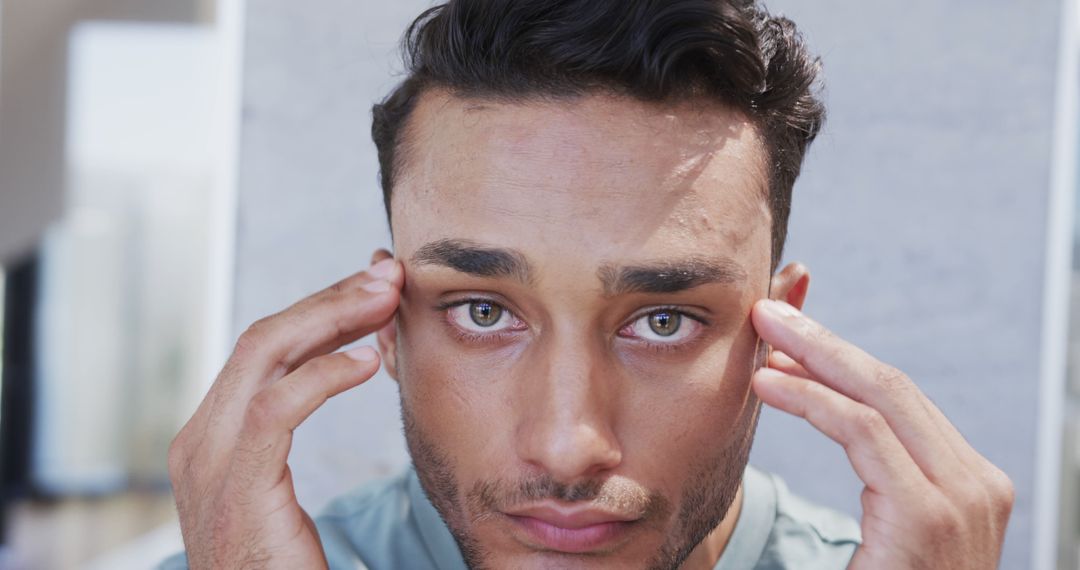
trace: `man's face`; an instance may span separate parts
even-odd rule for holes
[[[426,94],[413,114],[392,202],[395,254],[406,266],[406,282],[395,335],[387,331],[387,365],[398,380],[409,448],[426,492],[447,522],[471,565],[495,568],[606,567],[672,567],[716,526],[736,497],[759,406],[749,387],[756,337],[748,318],[753,303],[767,295],[770,271],[770,223],[762,145],[755,128],[740,115],[714,105],[652,105],[598,94],[569,101],[511,104],[468,100],[436,92]]]

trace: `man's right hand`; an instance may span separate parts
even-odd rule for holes
[[[197,410],[173,441],[169,451],[169,468],[190,568],[326,568],[326,561],[313,520],[298,504],[287,460],[294,429],[329,398],[364,382],[379,369],[378,355],[370,346],[341,353],[332,352],[388,324],[396,311],[404,278],[401,265],[387,257],[364,272],[348,278],[296,304],[282,312],[256,322],[240,337],[233,353]]]

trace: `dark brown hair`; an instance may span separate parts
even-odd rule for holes
[[[388,219],[395,175],[405,161],[402,147],[406,123],[422,92],[434,88],[447,89],[455,95],[515,102],[538,98],[574,97],[597,92],[614,93],[653,103],[700,97],[717,101],[750,117],[764,139],[769,167],[769,205],[772,216],[772,268],[778,265],[786,237],[792,189],[808,147],[821,129],[826,111],[817,94],[821,62],[809,53],[793,21],[773,16],[752,0],[452,0],[424,11],[407,29],[402,42],[407,76],[383,101],[374,106],[372,135],[378,151],[381,183]]]

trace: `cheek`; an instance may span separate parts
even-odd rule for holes
[[[757,404],[750,388],[752,356],[757,338],[748,320],[735,334],[710,344],[692,359],[684,362],[661,359],[638,361],[627,367],[634,379],[635,393],[630,408],[634,416],[627,425],[647,426],[643,438],[649,440],[646,445],[656,450],[669,450],[673,453],[699,453],[704,448],[721,448],[746,435],[741,432],[745,415]]]
[[[399,314],[398,367],[401,398],[405,401],[423,432],[438,446],[447,451],[461,470],[471,471],[469,463],[483,465],[488,456],[505,447],[499,443],[511,421],[505,415],[507,407],[501,404],[505,399],[499,391],[505,384],[505,360],[475,351],[464,350],[440,323],[433,323],[431,318],[419,318],[404,309]]]

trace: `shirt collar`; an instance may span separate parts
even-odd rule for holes
[[[776,517],[777,499],[775,486],[769,475],[753,467],[748,465],[744,473],[742,506],[733,532],[719,560],[712,570],[743,570],[756,567],[764,551]]]

